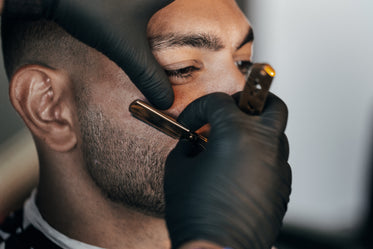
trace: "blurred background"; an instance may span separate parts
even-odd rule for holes
[[[293,171],[293,191],[283,230],[278,242],[280,249],[301,248],[305,249],[340,248],[373,248],[370,237],[373,237],[372,220],[373,152],[373,86],[371,78],[373,73],[373,0],[243,0],[237,1],[248,17],[253,27],[255,36],[254,49],[254,61],[270,63],[276,70],[277,74],[271,89],[287,103],[289,110],[289,117],[287,132],[290,144],[290,161]],[[37,161],[33,147],[28,145],[31,137],[24,129],[22,122],[10,106],[8,95],[8,85],[1,58],[0,67],[0,215],[19,202],[17,198],[6,204],[4,200],[10,200],[15,189],[20,189],[20,196],[26,195],[31,186],[36,184]],[[25,173],[13,179],[7,175],[10,168],[17,168]],[[16,163],[15,157],[20,157],[34,166],[28,168],[23,164]],[[9,151],[14,152],[14,156],[9,157]]]

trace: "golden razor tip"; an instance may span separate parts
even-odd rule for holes
[[[271,66],[267,64],[266,66],[265,64],[264,70],[266,73],[272,77],[274,77],[276,73],[275,72],[275,71]]]

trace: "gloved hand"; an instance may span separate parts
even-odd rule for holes
[[[210,123],[211,127],[206,150],[196,155],[191,156],[195,150],[194,145],[186,141],[180,141],[167,158],[165,173],[166,220],[173,248],[177,248],[188,242],[203,240],[213,242],[219,245],[236,249],[256,249],[271,248],[275,241],[280,229],[287,207],[291,190],[291,170],[287,162],[289,152],[287,139],[284,133],[287,120],[287,109],[284,103],[274,95],[269,95],[264,112],[259,116],[249,116],[240,110],[231,96],[221,93],[215,93],[201,98],[189,105],[177,119],[190,129],[195,130],[205,123]]]
[[[37,18],[42,17],[53,20],[63,27],[72,35],[87,44],[103,53],[119,65],[150,102],[161,109],[166,109],[171,106],[173,99],[173,91],[166,75],[151,53],[147,39],[146,30],[147,24],[151,16],[157,11],[173,1],[171,0],[54,0],[6,0],[4,7],[4,14],[11,15],[18,17]]]

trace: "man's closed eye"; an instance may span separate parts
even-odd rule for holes
[[[200,68],[198,68],[194,66],[188,66],[182,68],[170,70],[168,69],[165,70],[167,76],[168,76],[171,83],[176,85],[183,84],[190,82],[194,77],[193,77],[196,72],[200,71]]]

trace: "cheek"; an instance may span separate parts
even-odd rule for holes
[[[90,106],[96,110],[100,111],[117,127],[128,132],[137,133],[142,134],[146,127],[146,125],[142,125],[142,123],[133,117],[129,111],[129,106],[134,100],[139,99],[145,100],[145,98],[141,93],[124,73],[111,70],[110,79],[109,77],[102,81],[98,82],[90,87]]]

